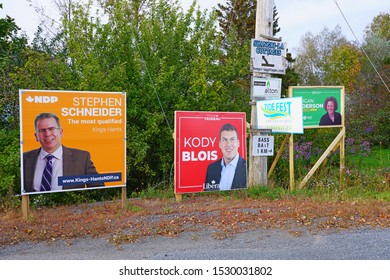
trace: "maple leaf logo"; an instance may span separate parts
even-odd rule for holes
[[[30,96],[29,95],[26,99],[26,101],[30,102],[30,103],[34,101],[34,100],[35,99]]]

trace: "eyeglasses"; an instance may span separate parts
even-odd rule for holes
[[[43,134],[47,132],[45,131],[53,132],[57,129],[60,129],[60,127],[50,127],[46,128],[37,130],[37,133]]]

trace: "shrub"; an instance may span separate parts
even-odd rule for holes
[[[14,200],[14,195],[20,193],[20,150],[19,130],[9,130],[1,129],[0,132],[0,200],[3,204]]]
[[[379,111],[374,120],[375,128],[373,131],[373,135],[372,136],[374,144],[381,144],[385,147],[389,147],[390,145],[390,124],[389,126],[390,120],[390,107],[389,110],[381,111]]]

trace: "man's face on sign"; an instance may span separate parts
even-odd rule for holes
[[[220,138],[219,147],[220,148],[223,155],[223,157],[225,165],[229,164],[236,156],[238,153],[239,143],[238,136],[236,132],[237,131],[231,130],[233,131],[222,131],[221,134]]]
[[[61,140],[63,133],[63,129],[59,127],[55,119],[53,118],[45,118],[38,121],[37,124],[35,135],[36,139],[41,145],[44,150],[49,153],[53,153],[55,151],[59,148],[61,144]]]

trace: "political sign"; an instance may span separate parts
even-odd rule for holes
[[[246,172],[246,117],[245,113],[232,112],[212,112],[190,111],[175,111],[175,193],[179,194],[208,191],[238,189],[247,187]]]
[[[326,86],[322,87],[306,86],[294,86],[289,88],[289,96],[294,97],[302,97],[303,119],[303,124],[305,128],[312,128],[342,126],[344,123],[344,87],[336,86]]]
[[[26,194],[56,192],[74,190],[124,186],[126,182],[126,94],[122,92],[100,92],[19,90],[20,107],[21,171],[22,176],[21,193]]]

